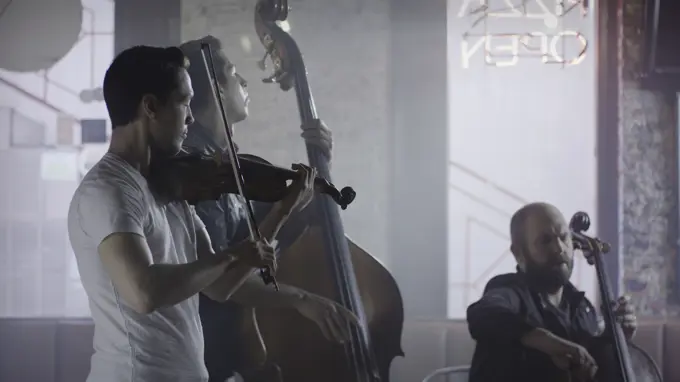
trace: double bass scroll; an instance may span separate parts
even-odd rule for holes
[[[354,313],[359,319],[359,325],[350,327],[350,340],[341,345],[330,342],[324,338],[320,330],[293,310],[281,310],[274,313],[258,314],[260,310],[243,314],[242,342],[248,351],[238,371],[247,382],[389,382],[389,367],[394,358],[402,355],[401,342],[404,314],[401,294],[394,278],[380,262],[346,237],[338,206],[327,195],[318,195],[309,208],[313,208],[315,217],[308,227],[280,257],[277,278],[281,282],[333,300]],[[278,84],[282,91],[294,89],[302,126],[310,127],[319,122],[302,55],[295,41],[278,23],[287,19],[289,9],[286,0],[258,0],[255,11],[255,28],[257,35],[273,65],[274,73],[263,82]],[[319,176],[331,182],[328,159],[322,149],[306,142],[309,165],[316,168]]]

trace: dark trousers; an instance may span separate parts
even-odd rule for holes
[[[217,303],[201,294],[199,298],[200,299],[199,308],[200,316],[203,328],[203,333],[205,346],[204,351],[204,359],[209,375],[209,382],[223,382],[228,378],[232,377],[240,359],[239,349],[241,349],[241,345],[238,341],[238,337],[235,332],[238,317],[237,312],[238,306],[232,302]]]

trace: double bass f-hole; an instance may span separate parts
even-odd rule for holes
[[[319,213],[322,217],[323,229],[328,233],[325,241],[326,253],[332,261],[332,268],[340,297],[339,302],[355,314],[360,320],[360,326],[350,328],[351,336],[349,343],[345,345],[347,359],[357,382],[371,382],[380,380],[380,373],[371,344],[366,318],[353,267],[348,245],[344,237],[344,229],[336,206],[328,204],[326,199],[317,204]],[[277,83],[284,92],[295,88],[301,121],[303,125],[317,119],[317,114],[307,77],[307,71],[298,46],[291,36],[280,27],[279,23],[287,20],[289,8],[286,0],[261,0],[256,4],[255,19],[255,28],[259,39],[266,51],[265,55],[270,57],[274,70],[271,76],[262,81],[266,83]],[[330,181],[329,160],[315,148],[307,145],[308,154],[310,165],[316,167],[319,174]]]
[[[326,382],[387,382],[389,378],[389,367],[394,357],[403,355],[400,344],[403,324],[403,302],[396,281],[383,266],[346,237],[338,208],[328,197],[320,196],[310,205],[315,211],[315,223],[296,243],[300,244],[279,262],[279,277],[287,283],[334,300],[355,314],[359,321],[359,325],[348,325],[349,339],[342,347],[321,341],[296,319],[287,320],[279,316],[275,322],[260,316],[263,332],[271,330],[267,343],[268,358],[280,368],[284,381],[316,382],[322,380]],[[286,0],[259,0],[256,5],[254,22],[257,35],[265,51],[264,59],[257,64],[261,68],[266,68],[267,58],[272,62],[273,72],[264,82],[276,83],[282,91],[294,90],[302,126],[311,126],[319,121],[303,58],[297,43],[282,26],[288,15],[289,8]],[[316,168],[320,176],[331,182],[329,162],[325,152],[310,142],[306,142],[309,165]],[[303,358],[291,353],[287,346],[303,347],[300,343],[309,344],[309,355],[318,362],[310,366]],[[323,279],[309,272],[302,272],[302,263],[306,269],[315,269],[314,273],[323,274]],[[298,333],[305,338],[292,338],[291,332]],[[284,268],[286,264],[292,266],[287,274]],[[312,268],[310,262],[317,264]],[[291,269],[300,269],[297,273]]]

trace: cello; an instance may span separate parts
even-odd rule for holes
[[[292,309],[271,310],[243,309],[241,325],[238,331],[239,343],[243,344],[241,361],[235,370],[248,382],[388,382],[391,363],[395,357],[404,355],[401,347],[404,313],[402,296],[394,278],[379,261],[345,236],[338,208],[329,197],[320,194],[313,202],[317,220],[289,247],[281,253],[276,277],[279,281],[336,301],[359,317],[359,325],[350,327],[350,340],[344,344],[333,343],[324,338],[318,329]],[[274,66],[274,75],[262,81],[277,84],[284,91],[295,90],[300,117],[303,124],[318,119],[302,56],[295,40],[276,23],[287,19],[288,7],[286,0],[258,0],[255,12],[255,30]],[[328,159],[320,149],[307,143],[306,147],[310,166],[315,167],[320,177],[331,181]]]
[[[584,233],[590,226],[590,218],[586,212],[577,212],[571,219],[569,224],[575,248],[581,250],[589,265],[593,265],[596,271],[602,307],[601,311],[605,324],[606,335],[596,338],[590,343],[586,347],[597,363],[598,367],[594,382],[663,382],[659,368],[649,354],[639,347],[626,339],[620,324],[616,321],[612,307],[615,301],[608,275],[605,268],[602,255],[610,251],[610,245],[600,239],[588,236]],[[591,382],[581,380],[574,376],[568,375],[564,379],[571,382]]]

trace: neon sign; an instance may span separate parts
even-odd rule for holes
[[[521,5],[513,5],[510,0],[502,0],[504,7],[492,11],[488,0],[463,0],[457,15],[458,18],[470,17],[474,19],[468,31],[464,33],[460,44],[461,64],[463,68],[469,68],[472,58],[480,53],[484,55],[484,62],[488,65],[499,67],[509,67],[518,65],[521,57],[536,57],[544,64],[556,63],[566,67],[580,64],[585,58],[589,40],[581,33],[575,30],[559,28],[567,15],[579,7],[583,18],[587,13],[587,0],[554,0],[553,12],[546,4],[546,0],[524,0]],[[542,21],[548,31],[534,31],[515,33],[492,33],[488,30],[491,19],[497,21],[501,19],[518,19],[529,21]],[[471,8],[472,2],[479,2],[479,7]],[[533,12],[529,11],[529,3],[533,4]],[[472,32],[483,28],[480,34]]]

